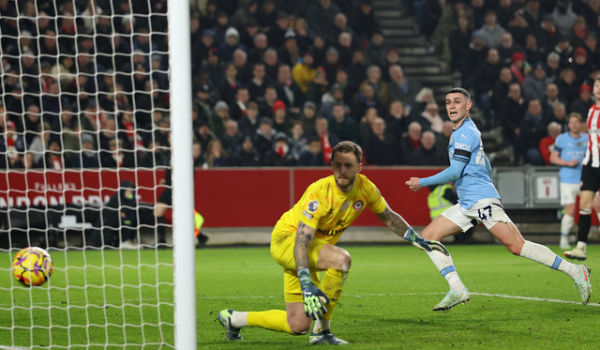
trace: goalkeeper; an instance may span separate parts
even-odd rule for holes
[[[332,163],[333,175],[318,180],[309,186],[299,201],[279,219],[272,233],[270,250],[275,261],[283,267],[285,310],[274,310],[255,312],[244,312],[227,309],[220,312],[217,319],[225,328],[227,340],[241,340],[240,329],[247,326],[258,327],[298,335],[307,334],[312,320],[316,320],[309,340],[310,344],[343,344],[348,343],[330,332],[330,322],[334,308],[339,299],[343,285],[351,266],[350,253],[336,245],[342,233],[360,214],[367,207],[394,232],[421,248],[429,251],[433,249],[446,253],[445,247],[440,242],[424,240],[413,230],[401,216],[389,208],[376,186],[365,176],[359,173],[361,166],[362,152],[358,144],[344,140],[335,146],[332,153]],[[324,277],[320,281],[317,271],[325,271]]]

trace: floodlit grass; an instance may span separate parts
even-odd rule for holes
[[[448,286],[423,252],[410,246],[346,246],[353,258],[353,265],[332,322],[332,329],[338,336],[351,342],[348,349],[482,349],[561,348],[598,349],[600,342],[595,335],[600,321],[600,297],[594,293],[587,307],[578,304],[579,294],[568,276],[522,258],[513,256],[500,246],[449,246],[456,266],[464,282],[474,294],[469,304],[458,306],[449,312],[435,313],[430,308],[445,295]],[[102,348],[153,349],[173,347],[172,250],[147,250],[140,252],[51,252],[56,268],[49,285],[28,289],[14,283],[8,269],[11,257],[3,252],[0,257],[0,346],[32,348]],[[197,250],[197,298],[198,347],[204,349],[224,349],[307,348],[308,336],[292,336],[256,328],[243,330],[243,342],[230,343],[225,340],[221,326],[214,320],[219,310],[226,308],[241,310],[284,309],[282,293],[282,269],[270,258],[268,247],[248,248],[216,248]],[[594,269],[592,283],[600,287],[600,246],[590,246],[587,263]],[[538,298],[532,301],[508,296]]]

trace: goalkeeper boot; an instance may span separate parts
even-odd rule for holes
[[[467,303],[470,299],[470,295],[467,288],[457,291],[450,289],[446,295],[438,304],[433,307],[433,311],[445,311],[449,310],[458,304],[462,304]]]
[[[226,338],[231,341],[242,340],[242,336],[240,334],[240,328],[233,327],[231,321],[233,310],[229,309],[226,309],[219,312],[217,319],[222,326],[224,327],[225,331]]]
[[[574,278],[574,282],[579,291],[582,300],[582,304],[585,305],[588,303],[592,289],[590,278],[591,278],[591,270],[588,266],[584,265],[577,265],[578,273],[577,277]]]
[[[322,344],[337,345],[343,345],[348,344],[348,342],[335,336],[330,330],[324,330],[318,333],[314,333],[311,331],[309,340],[309,344],[314,345]]]
[[[569,251],[564,252],[564,256],[570,259],[583,260],[587,259],[586,258],[586,250],[587,250],[585,246],[578,243],[576,247],[573,249]]]

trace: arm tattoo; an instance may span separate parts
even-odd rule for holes
[[[300,221],[297,228],[295,244],[294,249],[294,256],[296,264],[296,269],[307,268],[309,267],[308,258],[308,249],[309,245],[313,238],[315,230]]]
[[[383,212],[376,215],[383,223],[395,233],[400,236],[403,237],[404,234],[409,227],[408,223],[403,219],[403,217],[398,214],[391,209],[390,210],[389,205]]]

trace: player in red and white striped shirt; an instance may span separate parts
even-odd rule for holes
[[[581,189],[579,206],[580,210],[578,237],[577,245],[573,250],[565,252],[564,255],[568,258],[583,260],[586,259],[587,242],[591,224],[591,216],[594,193],[600,189],[600,77],[596,77],[593,86],[593,93],[596,103],[589,109],[587,121],[588,136],[586,153],[582,161],[583,167],[581,177]]]

